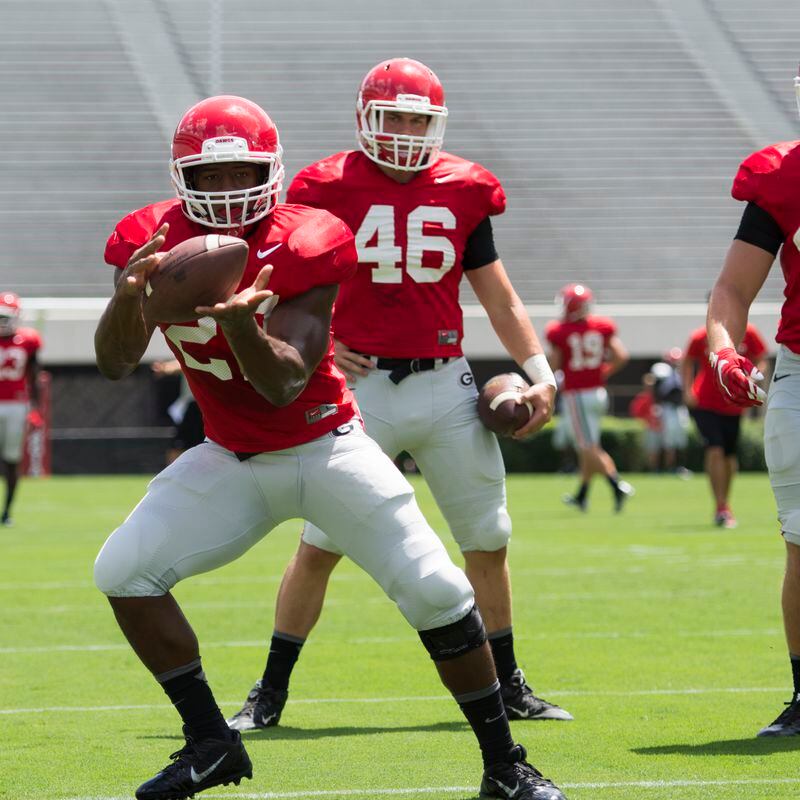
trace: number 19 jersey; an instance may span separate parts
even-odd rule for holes
[[[561,368],[564,374],[563,391],[587,389],[604,386],[606,382],[603,371],[609,339],[616,334],[616,326],[612,320],[605,317],[589,315],[583,319],[574,322],[560,321],[551,321],[546,327],[545,334],[552,347],[561,352]]]
[[[497,178],[482,166],[444,152],[430,168],[415,174],[411,181],[402,185],[385,174],[359,151],[346,151],[329,157],[300,170],[289,190],[286,200],[327,210],[343,220],[354,231],[359,261],[356,276],[341,285],[333,320],[334,335],[352,349],[371,355],[395,358],[456,357],[462,355],[463,318],[459,300],[459,285],[463,274],[462,259],[469,236],[484,218],[505,211],[505,194]]]

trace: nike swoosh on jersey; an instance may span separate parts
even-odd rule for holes
[[[448,174],[448,175],[443,176],[435,178],[434,181],[436,183],[442,183],[452,179],[453,176]]]
[[[790,377],[790,373],[786,373],[779,376],[777,375],[776,374],[773,378],[773,382],[777,382],[781,380],[786,377]]]
[[[282,242],[266,250],[262,251],[261,250],[257,251],[257,258],[265,258],[284,244]]]
[[[228,753],[224,754],[213,764],[209,768],[198,774],[192,765],[190,772],[192,781],[197,784],[201,782],[211,774],[227,756]]]

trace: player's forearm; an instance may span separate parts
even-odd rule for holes
[[[506,350],[516,363],[523,366],[525,361],[534,355],[543,353],[543,348],[525,310],[521,302],[516,302],[498,309],[488,309],[487,311],[492,327]]]
[[[96,361],[101,374],[112,380],[118,380],[130,374],[139,363],[148,345],[152,332],[144,319],[140,295],[132,296],[116,293],[109,302],[99,322],[95,335],[95,345]]]
[[[256,391],[272,404],[281,407],[292,403],[306,386],[309,375],[302,357],[298,350],[285,342],[265,333],[251,316],[244,325],[222,326],[223,331],[242,372]]]
[[[745,332],[750,304],[749,300],[730,283],[720,279],[714,286],[709,302],[706,322],[709,348],[710,352],[715,352],[724,347],[736,347],[741,341]]]

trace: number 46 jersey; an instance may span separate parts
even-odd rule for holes
[[[463,319],[459,299],[459,285],[463,274],[462,259],[469,236],[486,217],[505,211],[505,193],[496,177],[479,165],[444,152],[430,168],[420,171],[407,183],[401,184],[384,174],[379,167],[358,151],[346,151],[329,157],[300,170],[289,190],[286,200],[327,210],[343,220],[354,231],[359,260],[356,276],[341,285],[334,314],[334,335],[352,349],[370,355],[397,358],[453,357],[462,355]]]
[[[616,326],[610,318],[589,315],[583,319],[575,321],[552,321],[546,326],[545,335],[552,347],[561,353],[561,368],[564,374],[563,391],[587,389],[604,386],[606,382],[603,373],[603,365],[609,341],[616,333]]]

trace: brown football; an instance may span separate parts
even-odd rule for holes
[[[504,373],[493,377],[484,384],[478,395],[478,411],[479,417],[484,425],[499,436],[509,437],[529,420],[534,408],[529,402],[518,403],[517,397],[531,387],[518,373]]]
[[[200,317],[194,310],[196,306],[210,306],[226,300],[234,294],[240,282],[246,266],[249,248],[246,242],[236,237],[212,234],[189,238],[171,249],[162,260],[158,267],[150,276],[146,288],[145,315],[149,321],[161,323],[177,323],[195,320]]]

